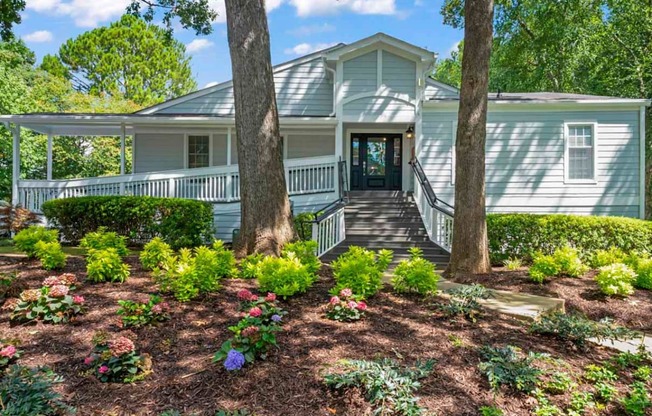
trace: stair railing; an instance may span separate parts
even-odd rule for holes
[[[414,189],[414,197],[428,235],[431,240],[445,250],[450,253],[452,246],[454,219],[454,207],[448,203],[438,198],[431,185],[418,159],[415,157],[410,162],[415,178],[419,185]]]

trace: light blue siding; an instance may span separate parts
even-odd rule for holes
[[[361,121],[372,119],[381,121],[388,120],[410,120],[414,118],[415,112],[414,106],[404,101],[387,97],[367,97],[344,104],[344,116]]]
[[[327,116],[333,112],[333,86],[320,59],[316,59],[281,71],[277,71],[274,75],[279,113],[282,116]],[[232,86],[165,108],[156,113],[163,114],[211,114],[225,116],[234,114],[234,99]]]
[[[343,63],[343,80],[341,88],[341,93],[344,98],[363,93],[373,92],[377,90],[378,78],[377,69],[378,65],[377,51],[375,51],[351,59]]]
[[[382,84],[388,88],[391,92],[408,95],[411,99],[415,99],[416,89],[416,63],[383,50],[382,57]]]
[[[135,145],[134,150],[134,173],[155,172],[161,171],[183,169],[184,167],[184,133],[170,134],[148,133],[136,133],[134,141]]]
[[[571,213],[580,214],[615,215],[635,217],[639,215],[639,129],[638,111],[603,111],[583,112],[533,111],[529,112],[498,112],[489,114],[486,150],[486,190],[488,211],[495,212]],[[446,201],[453,201],[452,166],[453,122],[457,117],[455,113],[442,113],[429,109],[423,116],[423,134],[418,156],[438,196]],[[593,120],[598,123],[597,140],[598,157],[597,174],[597,184],[564,184],[564,122],[584,122]]]
[[[426,101],[436,99],[443,99],[458,98],[459,94],[449,89],[443,88],[432,81],[433,80],[427,79],[426,84],[424,95]]]

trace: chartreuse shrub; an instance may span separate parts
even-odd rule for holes
[[[54,391],[54,386],[62,382],[63,378],[46,368],[30,368],[18,365],[12,365],[0,378],[0,403],[3,416],[25,416],[29,415],[50,416],[55,416],[74,413],[75,409],[65,404],[62,399],[61,395]]]
[[[238,276],[244,279],[251,279],[256,278],[257,274],[257,268],[259,264],[265,257],[265,255],[261,253],[255,253],[249,255],[240,261],[240,270]]]
[[[499,264],[510,258],[532,259],[535,253],[553,254],[556,249],[569,245],[578,249],[583,258],[588,258],[598,250],[607,250],[613,247],[621,250],[626,253],[633,251],[646,252],[652,245],[652,223],[643,220],[619,217],[582,216],[555,214],[551,215],[523,214],[488,214],[487,220],[490,255],[492,263]]]
[[[420,380],[428,376],[433,370],[435,363],[432,359],[425,362],[417,361],[413,367],[404,367],[395,361],[388,358],[376,361],[356,360],[343,360],[334,371],[324,377],[325,385],[337,390],[352,388],[359,388],[364,391],[365,397],[374,408],[374,414],[381,415],[402,415],[407,416],[424,414],[424,410],[420,407],[414,394],[420,386]]]
[[[107,231],[106,227],[99,227],[96,231],[87,233],[81,241],[79,246],[89,252],[92,250],[103,250],[111,248],[114,249],[122,257],[126,256],[129,252],[127,248],[126,237],[120,236],[115,232]]]
[[[347,288],[351,289],[355,294],[364,297],[373,296],[383,286],[382,277],[392,260],[394,254],[389,250],[381,250],[377,253],[357,246],[350,246],[348,251],[339,256],[332,264],[333,273],[337,285],[332,289],[332,293],[337,294],[341,290]]]
[[[153,270],[159,267],[170,257],[174,255],[174,252],[169,245],[163,241],[160,237],[156,237],[145,245],[139,257],[143,268],[147,270]]]
[[[559,268],[559,274],[572,277],[579,277],[585,274],[590,269],[581,260],[579,251],[575,248],[568,246],[564,246],[564,247],[556,249],[553,256],[555,262]]]
[[[611,247],[608,249],[604,249],[596,250],[593,254],[591,259],[591,263],[592,267],[597,268],[617,263],[624,263],[626,255],[622,250],[616,247]]]
[[[37,258],[41,261],[42,267],[46,270],[62,269],[66,264],[66,256],[61,247],[60,243],[56,241],[51,242],[39,241],[34,246]]]
[[[141,380],[150,372],[151,363],[137,353],[135,345],[130,339],[123,336],[117,336],[113,338],[109,338],[108,334],[100,330],[94,335],[93,340],[94,347],[90,354],[85,358],[84,363],[95,376],[102,382],[107,382],[130,383]]]
[[[90,249],[88,253],[86,267],[88,280],[96,283],[109,282],[117,282],[122,283],[127,280],[130,274],[130,266],[122,262],[122,258],[116,248],[108,248],[98,250],[94,249]]]
[[[317,241],[301,241],[297,242],[291,243],[285,245],[282,252],[282,256],[287,257],[288,253],[294,253],[299,260],[305,265],[311,274],[316,274],[321,267],[321,262],[317,256],[316,253],[318,246]]]
[[[49,230],[42,226],[33,225],[19,232],[14,236],[13,241],[18,250],[25,253],[30,258],[36,258],[36,244],[41,241],[49,243],[58,241],[58,230]]]
[[[544,255],[541,253],[535,253],[533,263],[529,269],[528,273],[532,281],[539,283],[543,283],[546,279],[546,278],[553,277],[559,274],[560,268],[552,255]]]
[[[394,271],[394,276],[391,282],[395,291],[399,293],[417,293],[423,295],[437,291],[437,285],[440,277],[435,271],[435,265],[431,262],[423,258],[423,251],[417,247],[409,248],[410,259],[402,260],[396,267]]]
[[[479,411],[481,416],[504,416],[504,412],[498,407],[494,406],[483,406],[479,408]]]
[[[302,293],[306,292],[308,288],[312,286],[316,279],[316,275],[310,272],[307,266],[301,262],[294,252],[288,252],[284,257],[275,257],[269,256],[264,258],[257,266],[257,279],[261,290],[275,293],[285,298],[292,296],[298,293]]]
[[[620,263],[616,263],[611,265],[601,267],[599,272],[595,279],[602,292],[609,296],[617,296],[626,297],[634,293],[634,288],[633,284],[636,282],[637,276],[635,272],[625,264]]]
[[[211,242],[214,232],[214,215],[212,205],[206,202],[173,198],[159,198],[139,196],[88,196],[88,197],[57,199],[45,202],[42,207],[43,212],[49,222],[59,229],[64,239],[74,243],[80,241],[87,233],[95,231],[100,227],[104,227],[108,230],[129,238],[132,245],[141,244],[157,236],[160,237],[174,249],[186,247],[194,247]]]

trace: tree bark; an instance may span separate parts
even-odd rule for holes
[[[493,36],[493,0],[465,0],[465,36],[462,66],[462,79],[456,143],[455,217],[451,258],[447,272],[452,275],[489,273],[491,269],[489,258],[485,203],[485,150],[489,70]]]
[[[226,11],[228,30],[228,39],[232,64],[239,171],[240,175],[241,221],[240,233],[236,242],[236,252],[239,256],[256,252],[274,255],[279,255],[283,245],[295,238],[296,234],[293,224],[290,202],[287,192],[283,162],[282,141],[280,136],[279,123],[271,59],[269,33],[264,0],[226,0]]]

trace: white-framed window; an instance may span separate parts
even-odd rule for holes
[[[586,183],[593,184],[597,183],[597,123],[593,122],[585,123],[565,123],[565,183]]]
[[[199,135],[189,134],[187,140],[188,145],[187,154],[187,165],[189,169],[209,167],[211,155],[210,149],[211,135]]]

